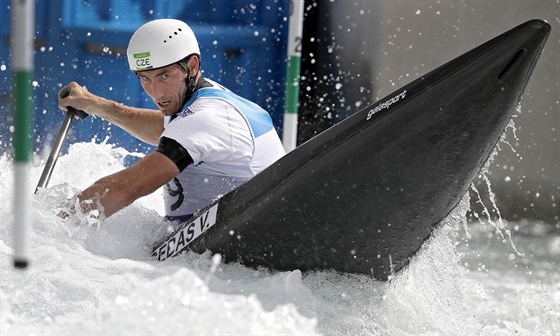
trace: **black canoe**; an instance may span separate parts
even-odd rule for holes
[[[488,158],[514,113],[550,31],[550,26],[542,20],[533,20],[522,24],[434,70],[346,119],[303,144],[243,185],[218,200],[154,248],[153,256],[161,261],[188,249],[200,252],[208,250],[222,255],[226,262],[237,261],[248,266],[263,266],[278,270],[314,270],[333,269],[341,272],[364,273],[383,281],[406,265],[437,226],[458,203]]]

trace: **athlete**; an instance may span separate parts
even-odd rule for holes
[[[66,98],[59,98],[59,108],[66,109],[72,107],[105,119],[144,141],[157,146],[156,150],[126,169],[100,179],[77,195],[81,209],[85,214],[97,209],[101,216],[107,217],[129,205],[137,199],[153,192],[164,185],[165,216],[172,220],[187,221],[196,210],[208,205],[211,201],[244,183],[285,154],[283,147],[273,125],[270,115],[260,107],[201,75],[201,57],[198,42],[191,28],[184,22],[173,19],[160,19],[149,22],[138,28],[131,38],[127,50],[127,56],[130,69],[137,74],[143,88],[160,110],[143,109],[127,106],[95,95],[74,82],[62,88],[61,92],[69,89],[70,93]]]

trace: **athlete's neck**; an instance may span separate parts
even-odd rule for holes
[[[171,117],[172,121],[177,115],[180,111],[182,111],[187,102],[192,98],[193,94],[201,88],[207,87],[211,87],[212,86],[205,78],[201,76],[198,80],[194,89],[191,93],[187,92],[184,97],[181,110],[180,110]]]

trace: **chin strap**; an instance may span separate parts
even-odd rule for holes
[[[183,99],[182,106],[184,106],[187,101],[191,98],[194,92],[197,88],[196,78],[198,75],[198,70],[196,75],[192,76],[190,74],[190,68],[187,66],[185,61],[182,61],[178,63],[187,71],[187,77],[185,80],[186,86],[186,90],[185,95]]]
[[[198,75],[198,70],[197,73],[193,76],[191,76],[190,69],[187,64],[188,60],[191,57],[187,57],[187,60],[183,60],[179,62],[179,65],[184,68],[187,72],[187,77],[185,81],[187,88],[187,94],[191,96],[194,92],[196,88],[196,78]]]
[[[187,66],[187,77],[185,80],[187,87],[187,93],[190,94],[194,93],[194,92],[196,88],[196,78],[198,74],[198,70],[197,73],[193,76],[191,78],[190,74],[190,70]]]

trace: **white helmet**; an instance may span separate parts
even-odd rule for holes
[[[138,28],[132,36],[127,49],[127,54],[130,70],[135,72],[159,68],[175,63],[193,54],[200,56],[200,50],[195,36],[191,28],[185,23],[179,20],[173,19],[158,19],[147,23]]]

